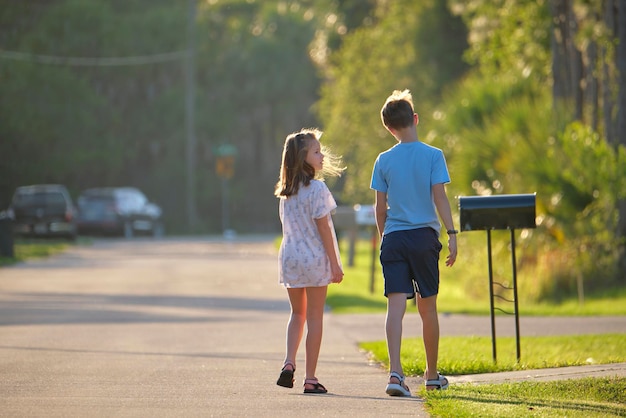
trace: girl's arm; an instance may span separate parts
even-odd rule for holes
[[[315,220],[316,225],[320,235],[325,251],[330,262],[331,272],[331,281],[334,283],[340,283],[343,279],[344,274],[338,260],[338,253],[337,255],[333,236],[330,225],[331,225],[329,218],[331,215],[329,214],[321,218]]]

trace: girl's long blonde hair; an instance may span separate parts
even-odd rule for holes
[[[287,136],[283,149],[279,180],[275,188],[275,195],[278,197],[286,197],[297,194],[300,185],[308,186],[313,178],[322,179],[326,176],[340,176],[345,169],[341,164],[341,157],[333,155],[328,148],[322,145],[321,149],[324,156],[324,160],[323,169],[318,172],[309,164],[305,161],[308,150],[313,140],[319,140],[323,132],[315,128],[306,128]]]

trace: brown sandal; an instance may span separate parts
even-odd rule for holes
[[[289,388],[293,388],[294,384],[294,373],[296,369],[294,364],[290,362],[286,362],[281,370],[280,376],[277,381],[277,385]],[[287,366],[291,366],[291,370],[287,369]]]
[[[319,382],[317,378],[313,378],[311,379],[305,379],[304,384],[304,393],[313,394],[323,394],[327,393],[327,389],[320,383]],[[314,387],[311,389],[306,388],[306,385],[310,385]]]

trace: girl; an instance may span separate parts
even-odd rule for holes
[[[296,356],[306,322],[307,328],[305,366],[304,393],[327,393],[326,389],[318,380],[315,375],[322,337],[323,317],[328,284],[342,282],[343,274],[331,212],[338,206],[326,185],[322,180],[324,174],[339,176],[343,170],[339,165],[340,159],[324,151],[319,141],[322,132],[316,129],[305,129],[287,136],[283,150],[279,181],[276,186],[275,195],[280,198],[279,215],[282,224],[283,236],[279,252],[279,272],[280,282],[287,290],[291,308],[290,318],[287,327],[286,356],[277,385],[293,388]]]

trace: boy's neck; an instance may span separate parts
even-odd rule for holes
[[[406,143],[417,142],[419,141],[417,131],[414,126],[408,128],[400,130],[395,132],[395,137],[399,143]]]

